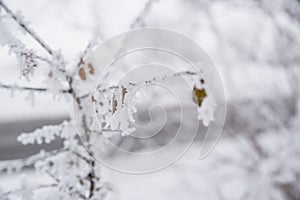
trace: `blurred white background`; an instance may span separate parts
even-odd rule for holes
[[[140,21],[133,25],[134,20],[144,8],[147,1],[142,0],[122,1],[118,0],[104,1],[93,0],[89,1],[69,0],[60,1],[56,0],[11,0],[6,2],[13,11],[20,10],[35,31],[54,49],[59,49],[72,62],[85,47],[95,30],[99,31],[103,41],[117,34],[128,30],[133,27],[160,27],[174,30],[193,38],[207,53],[219,71],[225,88],[228,109],[223,135],[213,153],[203,161],[197,158],[201,139],[196,142],[185,156],[172,166],[162,171],[152,174],[137,176],[122,174],[103,168],[103,175],[116,189],[112,196],[113,199],[203,199],[250,199],[269,200],[300,199],[300,161],[299,114],[300,98],[299,94],[300,60],[300,2],[295,0],[247,0],[243,1],[207,0],[161,0],[153,1],[152,6],[147,9]],[[47,124],[56,124],[67,118],[71,109],[70,99],[55,99],[52,95],[36,94],[34,98],[34,107],[29,93],[15,91],[12,97],[11,91],[0,89],[0,159],[10,159],[24,157],[38,151],[41,147],[24,147],[16,143],[16,136],[22,132],[28,132]],[[0,83],[45,87],[44,77],[49,72],[41,67],[36,70],[36,76],[29,82],[20,78],[15,55],[8,55],[8,48],[2,47],[0,51]],[[8,25],[14,35],[41,54],[45,53],[28,35],[24,35],[12,20]],[[6,188],[14,187],[20,174],[0,176],[0,186]],[[60,147],[60,141],[42,148],[51,149]],[[262,154],[261,149],[266,153]]]

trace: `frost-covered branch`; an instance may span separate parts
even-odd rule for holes
[[[139,86],[143,84],[150,84],[156,82],[160,82],[167,81],[173,78],[183,76],[195,76],[198,74],[195,72],[188,71],[185,71],[181,72],[177,72],[173,74],[169,75],[165,75],[157,77],[154,77],[153,79],[142,81],[144,82],[130,82],[126,84],[128,85],[118,85],[110,86],[105,88],[101,87],[101,85],[98,86],[96,91],[99,93],[104,93],[110,91],[111,91],[122,88],[122,87]],[[78,97],[81,99],[88,98],[93,93],[89,93]]]
[[[27,48],[21,41],[17,39],[11,34],[7,28],[5,23],[0,19],[0,24],[1,28],[0,35],[0,45],[9,47],[10,52],[12,52],[16,55],[21,71],[21,75],[27,78],[28,80],[30,75],[32,76],[36,67],[40,64],[40,60],[41,61],[47,64],[51,64],[52,63],[49,59],[42,56],[37,55],[37,54],[34,50],[30,49]]]
[[[64,121],[62,124],[58,125],[52,125],[44,126],[44,127],[40,129],[36,129],[33,133],[23,133],[16,139],[24,145],[37,143],[38,144],[42,144],[43,142],[48,143],[49,143],[54,140],[55,140],[55,137],[68,138],[72,137],[73,131],[72,127],[72,123],[68,122],[69,121]]]
[[[23,29],[43,47],[50,55],[54,55],[54,51],[50,48],[48,44],[37,35],[34,30],[30,28],[26,22],[24,21],[22,16],[18,15],[15,13],[10,9],[8,7],[2,0],[0,0],[0,5],[16,22],[19,26]]]
[[[4,46],[8,46],[11,52],[15,53],[16,56],[21,69],[21,75],[29,79],[30,74],[32,76],[36,67],[39,65],[39,61],[45,62],[47,64],[53,69],[53,71],[57,70],[58,72],[54,74],[61,77],[55,77],[57,83],[57,79],[65,79],[64,76],[66,64],[63,57],[59,51],[55,51],[51,49],[47,43],[30,28],[24,20],[22,16],[13,12],[2,0],[0,0],[0,8],[3,8],[11,18],[15,20],[20,27],[27,33],[45,49],[50,55],[51,59],[39,55],[33,50],[27,48],[23,42],[15,38],[10,32],[0,17],[0,24],[1,28],[0,35],[0,45]],[[54,78],[53,76],[48,78]]]
[[[94,92],[90,91],[90,93],[83,95],[78,98],[79,110],[83,117],[78,119],[78,123],[81,123],[85,133],[83,136],[89,138],[92,133],[109,136],[116,134],[126,135],[136,130],[131,126],[134,119],[133,115],[137,110],[129,99],[134,95],[135,91],[142,86],[178,80],[177,78],[184,79],[189,82],[190,88],[191,99],[198,106],[194,108],[198,110],[198,119],[203,121],[204,126],[208,126],[210,121],[212,121],[214,117],[213,113],[214,113],[211,103],[212,98],[207,91],[207,86],[205,82],[198,73],[189,71],[183,71],[168,75],[157,76],[151,79],[143,81],[125,83],[121,85],[117,85],[106,87],[100,87]],[[99,126],[95,126],[95,121],[96,119]],[[96,112],[97,120],[95,117],[94,112]],[[89,80],[81,80],[85,82]]]
[[[30,49],[27,49],[23,43],[19,40],[14,37],[7,29],[5,24],[2,21],[0,17],[0,24],[1,28],[0,35],[0,45],[5,46],[5,45],[9,46],[11,52],[15,53],[18,62],[20,66],[21,71],[21,75],[26,77],[28,80],[30,75],[32,76],[36,67],[37,67],[39,62],[37,61],[42,57],[38,57],[34,51]]]
[[[0,164],[0,172],[6,172],[10,173],[13,172],[17,172],[21,170],[26,167],[28,167],[34,165],[37,161],[45,159],[49,157],[50,156],[56,155],[59,153],[66,151],[66,149],[61,149],[57,150],[54,150],[50,152],[46,152],[43,150],[41,151],[37,154],[23,159],[13,160],[1,161]]]

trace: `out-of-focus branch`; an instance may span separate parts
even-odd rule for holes
[[[45,62],[49,64],[51,64],[51,62],[48,58],[38,55],[34,55],[37,57],[35,58],[41,61]]]
[[[86,47],[82,53],[79,58],[79,61],[77,63],[76,68],[78,68],[84,64],[85,64],[85,61],[87,57],[94,47],[98,44],[97,40],[99,36],[99,34],[97,31],[92,37],[88,43]]]
[[[148,1],[144,6],[144,7],[137,17],[134,19],[130,26],[130,29],[136,28],[137,27],[143,23],[143,21],[147,15],[148,15],[152,8],[154,3],[159,1],[157,0],[148,0]]]
[[[143,27],[142,23],[145,18],[151,10],[154,3],[158,1],[159,0],[148,0],[144,7],[141,11],[135,18],[132,22],[129,27],[130,30],[139,27]],[[127,40],[127,37],[125,37],[122,42],[121,45],[121,46],[117,54],[117,56],[120,55]]]
[[[11,9],[9,9],[5,3],[1,0],[0,1],[0,6],[15,20],[17,24],[21,27],[39,43],[50,55],[54,55],[54,51],[50,48],[48,44],[46,44],[44,40],[43,40],[29,27],[28,26],[23,20],[14,13],[13,13]]]

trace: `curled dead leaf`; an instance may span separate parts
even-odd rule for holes
[[[88,69],[90,74],[94,74],[94,68],[92,64],[90,62],[88,65]]]
[[[96,101],[96,100],[92,94],[91,99],[91,100],[94,104]]]
[[[115,112],[117,108],[117,100],[115,99],[115,95],[113,95],[112,102],[112,113],[116,113]]]
[[[54,72],[50,71],[49,70],[48,77],[52,78],[53,77],[53,73]]]
[[[125,96],[127,92],[127,89],[126,88],[122,86],[122,104],[124,104]]]

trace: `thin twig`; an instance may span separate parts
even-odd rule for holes
[[[52,63],[49,59],[39,55],[35,55],[35,57],[41,61],[45,62],[49,64],[53,64]]]
[[[82,199],[87,199],[85,196],[78,191],[74,191],[72,187],[69,187],[68,189],[70,193],[70,197],[72,192],[76,194]],[[54,174],[53,174],[49,171],[47,169],[46,174],[49,175],[57,184],[58,187],[61,182],[58,178],[56,178]]]
[[[12,90],[28,91],[39,92],[47,92],[50,90],[46,88],[28,87],[15,85],[11,85],[5,84],[0,83],[0,88]],[[59,92],[64,93],[70,93],[70,91],[68,90],[62,90]]]
[[[91,162],[90,161],[89,159],[81,155],[77,152],[73,151],[70,152],[75,155],[79,158],[83,160],[87,163]]]
[[[131,82],[127,84],[131,86],[136,86],[142,84],[150,84],[154,82],[165,81],[169,80],[171,78],[178,77],[184,75],[188,75],[193,76],[198,74],[195,72],[188,71],[184,71],[182,72],[178,72],[173,74],[169,76],[165,75],[161,77],[154,77],[153,79],[144,81],[141,83],[133,83]],[[111,90],[115,90],[123,86],[115,85],[113,86],[108,87],[104,88],[101,88],[99,85],[97,88],[97,92],[106,92]],[[89,97],[92,93],[88,93],[88,94],[83,95],[79,97],[80,99]]]
[[[49,91],[45,88],[40,88],[26,87],[14,85],[8,85],[0,83],[0,88],[15,90],[20,90],[24,91],[22,90],[29,91],[44,92]]]

